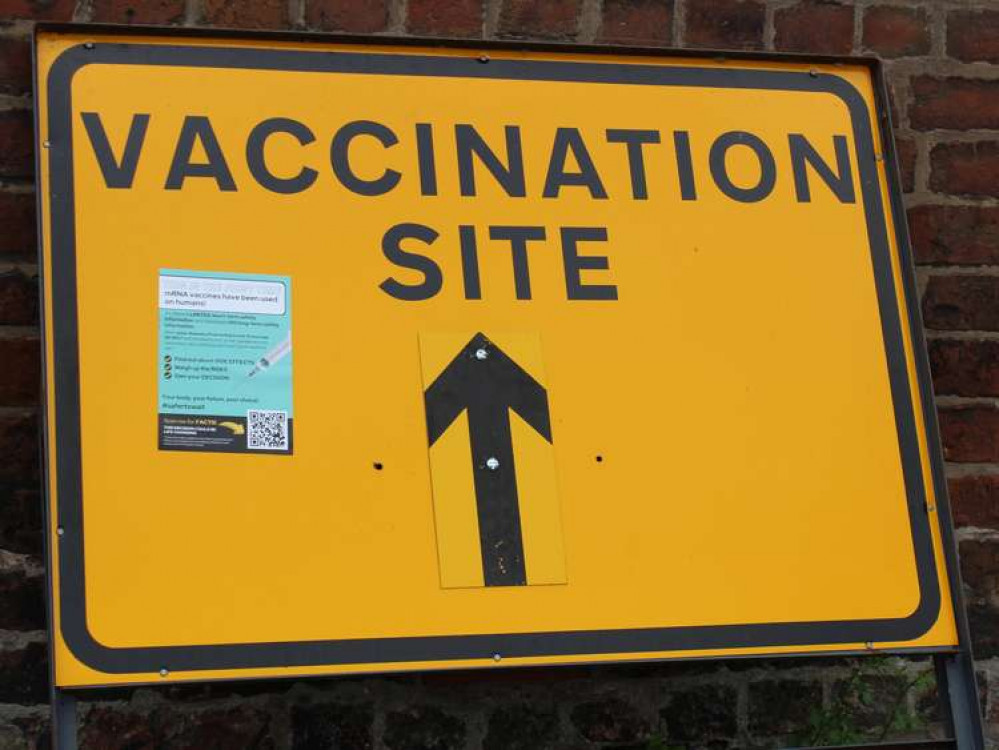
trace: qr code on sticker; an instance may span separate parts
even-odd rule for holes
[[[288,423],[287,412],[283,411],[261,410],[249,410],[247,414],[248,434],[247,446],[251,449],[261,449],[288,450]]]

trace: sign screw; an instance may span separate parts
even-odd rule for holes
[[[489,63],[490,59],[488,55],[482,54],[477,58],[479,62],[484,64]]]
[[[809,70],[809,76],[813,78],[817,78],[818,76],[818,71],[814,68]]]
[[[57,527],[57,535],[61,537],[63,536],[65,532],[64,528],[60,526],[61,527]]]
[[[167,677],[169,673],[167,669],[162,667],[159,671],[159,675],[162,677]]]
[[[83,45],[85,49],[89,50],[93,50],[95,46],[93,42],[87,42]]]
[[[499,662],[502,658],[500,654],[498,653],[494,653],[492,658],[495,662]]]
[[[480,348],[475,351],[475,355],[476,359],[480,360],[484,360],[488,358],[489,354],[488,350],[484,348]]]
[[[867,642],[866,641],[865,646],[868,650],[873,650],[874,646],[873,642]]]
[[[43,148],[50,148],[50,141],[46,140],[44,140],[42,146],[43,144]]]
[[[490,457],[486,460],[485,465],[489,470],[494,471],[498,469],[500,464],[498,460],[494,457]]]

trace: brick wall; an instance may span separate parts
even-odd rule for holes
[[[29,44],[31,21],[41,19],[551,40],[879,55],[887,60],[896,113],[896,130],[935,381],[986,715],[994,740],[999,737],[999,0],[544,0],[44,0],[0,0],[0,750],[44,747],[47,718],[37,442],[39,362]],[[787,666],[758,662],[496,672],[475,674],[114,691],[83,707],[83,743],[86,748],[143,750],[260,749],[523,750],[656,747],[652,739],[666,736],[669,747],[766,747],[803,738],[835,739],[836,722],[876,738],[887,723],[886,711],[899,707],[891,733],[936,731],[932,687],[921,677],[926,665],[876,661],[858,670],[845,662],[809,661]]]

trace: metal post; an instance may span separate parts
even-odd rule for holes
[[[955,654],[940,654],[934,656],[938,695],[944,722],[950,725],[951,734],[958,750],[984,750],[983,724],[978,700],[973,659],[965,649]]]
[[[53,750],[78,750],[77,727],[77,701],[75,696],[66,691],[56,688],[52,689],[52,730]]]

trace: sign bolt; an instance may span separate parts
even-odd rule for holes
[[[494,471],[498,469],[500,464],[498,460],[494,457],[490,457],[486,460],[485,465],[489,470]]]
[[[162,677],[167,677],[169,673],[167,669],[162,667],[159,671],[159,675]]]
[[[496,662],[497,662],[501,661],[502,657],[499,653],[494,653],[492,659]]]
[[[42,143],[43,148],[47,148],[46,149],[50,148],[50,141],[46,140]]]
[[[83,45],[85,49],[89,50],[93,50],[95,46],[93,42],[87,42]]]
[[[818,71],[813,68],[809,70],[809,76],[813,78],[817,78],[818,76]]]
[[[479,62],[484,64],[489,63],[490,59],[488,55],[482,54],[477,58]]]
[[[60,526],[60,527],[57,528],[57,535],[61,537],[63,536],[65,532],[64,528]]]
[[[874,643],[872,642],[867,642],[866,641],[865,646],[868,650],[873,650],[874,648]]]
[[[476,359],[480,360],[484,360],[488,358],[489,354],[488,350],[484,348],[480,348],[475,351],[475,355]]]

